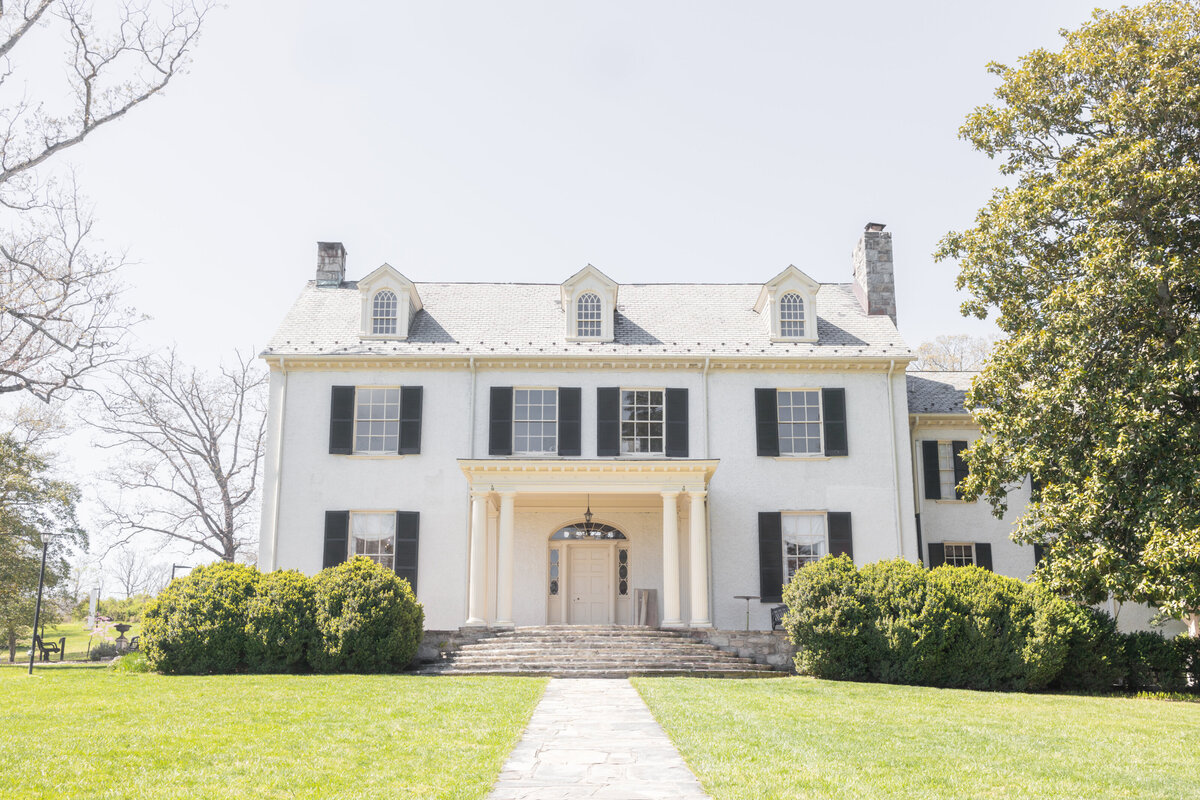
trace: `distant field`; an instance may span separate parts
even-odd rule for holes
[[[68,622],[57,625],[47,625],[45,629],[45,642],[57,644],[60,638],[66,637],[66,661],[86,661],[90,643],[95,644],[103,640],[100,636],[93,636],[85,628],[83,622]],[[18,640],[16,662],[27,662],[31,639],[30,635]],[[124,635],[129,638],[140,634],[141,623],[131,623],[132,629]],[[8,664],[8,654],[6,646],[3,650],[3,663]],[[116,631],[110,629],[110,636],[116,638]],[[53,657],[57,663],[59,657],[56,653]]]

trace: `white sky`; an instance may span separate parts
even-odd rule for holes
[[[190,70],[161,95],[65,155],[95,207],[100,234],[110,248],[129,252],[129,301],[154,319],[139,334],[152,348],[178,343],[185,358],[209,367],[238,347],[261,349],[314,269],[316,240],[345,242],[349,277],[358,279],[386,260],[413,280],[559,282],[590,261],[619,282],[762,281],[792,263],[822,282],[848,281],[851,249],[866,221],[885,222],[894,236],[899,327],[910,346],[941,333],[990,333],[988,325],[960,317],[952,263],[934,264],[931,255],[944,232],[967,226],[1000,178],[993,163],[956,137],[970,109],[991,100],[996,80],[984,70],[989,59],[1009,63],[1036,46],[1058,47],[1057,29],[1082,24],[1094,3],[1056,1],[859,3],[743,2],[460,2],[342,3],[265,0],[231,5],[212,14]]]

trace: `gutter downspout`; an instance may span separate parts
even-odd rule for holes
[[[895,498],[894,507],[894,515],[896,530],[898,556],[903,558],[903,541],[900,510],[901,494],[899,483],[898,449],[896,443],[896,427],[893,384],[893,375],[896,362],[893,358],[890,362],[887,377],[889,412],[889,418],[891,434],[892,465],[894,493]]]
[[[713,543],[711,504],[712,498],[710,486],[706,481],[704,488],[706,492],[705,508],[706,526],[706,544],[708,552],[707,566],[709,615],[710,624],[715,630],[716,624]],[[710,459],[710,432],[709,391],[708,376],[710,367],[711,357],[705,357],[702,379],[702,390],[704,409],[704,459]]]
[[[706,356],[702,376],[702,389],[704,409],[704,458],[709,460],[710,454],[710,439],[709,435],[710,429],[709,398],[709,394],[708,377],[711,358]]]
[[[287,387],[288,374],[285,361],[281,355],[279,362],[282,379],[280,409],[276,427],[276,440],[274,472],[274,502],[271,539],[271,552],[269,568],[272,572],[277,568],[277,553],[281,497],[283,440],[282,436],[284,419],[286,411]]]
[[[466,523],[464,528],[466,540],[466,579],[464,583],[463,608],[468,610],[468,614],[464,614],[463,618],[464,622],[469,613],[471,576],[470,575],[471,547],[472,507],[471,485],[468,492],[465,505],[465,515]],[[469,417],[468,436],[468,457],[474,459],[475,421],[476,371],[475,359],[473,355],[469,359],[470,383],[468,417]]]

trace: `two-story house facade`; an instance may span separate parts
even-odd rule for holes
[[[386,263],[358,281],[346,280],[346,250],[338,243],[319,243],[317,278],[306,286],[262,356],[271,369],[269,428],[259,562],[264,569],[294,568],[311,573],[361,553],[408,577],[425,608],[427,628],[561,624],[654,624],[666,627],[741,628],[748,623],[755,629],[770,628],[770,611],[794,569],[828,552],[847,552],[860,564],[894,556],[921,561],[906,367],[913,356],[897,331],[891,234],[872,223],[853,250],[849,283],[821,284],[794,266],[754,284],[624,284],[589,265],[558,284],[414,283]]]

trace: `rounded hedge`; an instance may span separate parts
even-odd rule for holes
[[[310,648],[316,637],[316,618],[315,591],[309,578],[297,570],[278,570],[263,575],[256,594],[248,603],[246,627],[246,664],[251,671],[264,673],[301,671],[307,668]]]
[[[368,558],[360,556],[321,572],[312,579],[315,595],[317,639],[309,650],[309,663],[315,670],[325,672],[389,672],[404,669],[415,657],[423,633],[424,613],[408,582]]]
[[[188,576],[173,580],[144,611],[141,641],[150,667],[158,672],[184,674],[226,673],[235,671],[245,663],[247,645],[246,622],[249,603],[256,593],[262,576],[256,568],[243,564],[219,562],[194,569]]]

